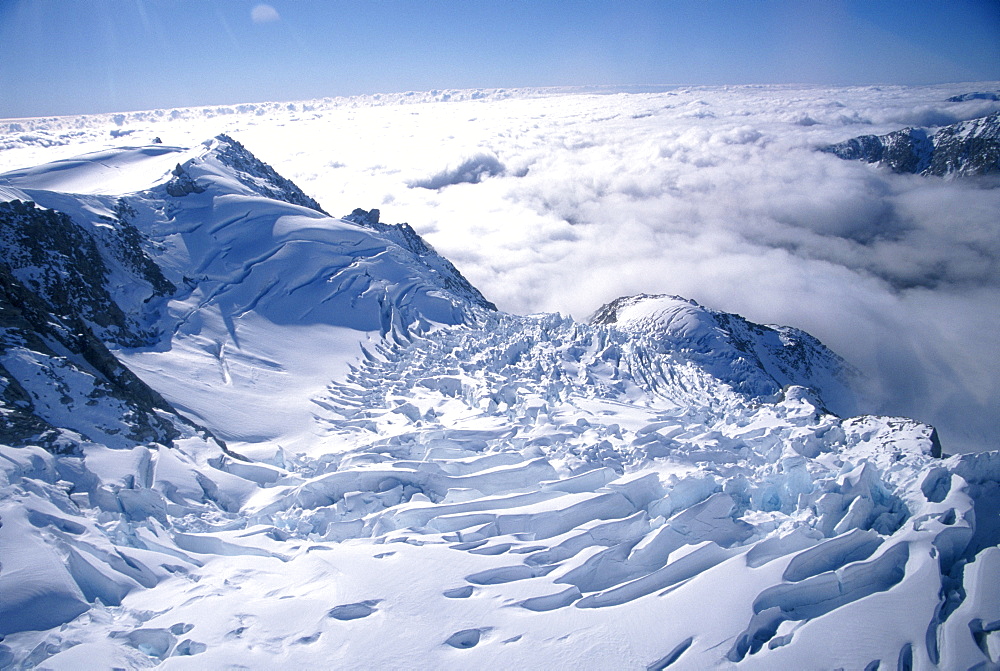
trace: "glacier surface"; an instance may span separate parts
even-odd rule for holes
[[[933,427],[910,419],[867,414],[869,401],[855,392],[858,372],[816,339],[797,329],[762,325],[672,295],[638,295],[611,301],[586,322],[555,314],[513,315],[497,309],[409,227],[383,224],[374,210],[336,218],[227,135],[189,147],[149,145],[96,153],[1,175],[4,235],[0,355],[4,444],[0,454],[0,667],[21,668],[519,667],[538,668],[990,668],[1000,662],[1000,452],[948,456]]]

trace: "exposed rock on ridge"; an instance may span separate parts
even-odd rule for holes
[[[280,175],[270,166],[257,158],[240,143],[227,135],[221,134],[215,138],[215,153],[223,163],[233,169],[238,179],[250,188],[269,198],[307,207],[323,214],[327,214],[316,200],[308,196],[294,183]]]

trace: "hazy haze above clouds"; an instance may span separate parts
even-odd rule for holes
[[[883,133],[908,125],[950,123],[1000,110],[996,101],[945,102],[953,94],[1000,88],[995,82],[924,87],[709,87],[636,94],[539,95],[528,92],[448,92],[183,111],[175,114],[93,117],[74,130],[58,130],[63,121],[0,135],[0,169],[4,170],[116,143],[137,144],[159,134],[165,143],[190,144],[227,131],[336,214],[377,207],[386,222],[408,221],[503,310],[520,313],[558,311],[583,320],[611,298],[640,292],[677,294],[761,322],[793,325],[813,333],[867,375],[873,411],[911,416],[938,426],[947,451],[993,448],[1000,424],[1000,189],[995,179],[953,180],[896,174],[815,151],[817,146],[868,133]],[[133,134],[112,141],[110,129]]]

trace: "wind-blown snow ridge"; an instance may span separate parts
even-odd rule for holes
[[[3,205],[11,226],[52,221],[51,241],[5,238],[2,268],[19,294],[2,303],[3,417],[19,413],[20,444],[0,447],[0,666],[17,668],[286,666],[610,668],[965,668],[999,662],[1000,602],[992,586],[1000,573],[1000,453],[944,458],[933,428],[908,419],[851,415],[850,368],[801,330],[761,326],[677,297],[641,295],[608,303],[586,324],[556,315],[516,316],[499,312],[408,227],[380,224],[375,210],[333,220],[230,138],[221,138],[170,154],[174,163],[141,191],[105,194],[83,158],[62,176],[90,184],[85,196],[54,192],[45,166],[0,177],[17,201]],[[70,317],[166,400],[148,411],[170,428],[171,437],[114,434],[108,426],[129,393],[80,394],[87,358],[67,347]],[[45,269],[81,267],[71,255],[49,258],[71,239],[108,267],[63,291]],[[49,364],[43,380],[10,363],[44,355]],[[57,322],[15,320],[18,304],[28,301]],[[96,309],[107,303],[128,317],[115,330]],[[235,458],[212,434],[250,458]]]

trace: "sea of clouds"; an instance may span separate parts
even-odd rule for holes
[[[0,169],[4,170],[112,144],[137,144],[156,134],[169,144],[191,144],[227,131],[335,214],[378,207],[385,222],[407,221],[503,310],[519,313],[554,311],[585,319],[609,299],[640,292],[677,294],[764,323],[789,324],[813,333],[864,373],[872,412],[907,415],[938,426],[946,451],[996,449],[1000,426],[1000,182],[996,178],[950,179],[892,174],[871,165],[844,161],[815,148],[862,134],[889,132],[908,125],[937,126],[1000,111],[1000,102],[978,99],[953,104],[950,95],[1000,89],[995,82],[927,87],[717,87],[676,89],[653,93],[447,92],[263,105],[26,122],[0,126]]]

